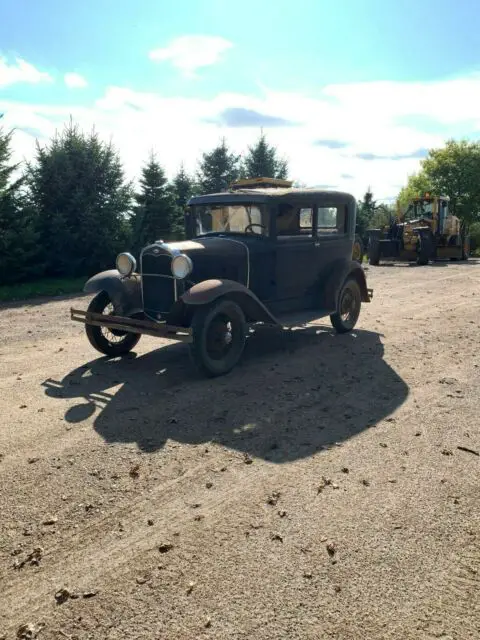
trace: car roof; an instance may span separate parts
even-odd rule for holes
[[[201,195],[192,197],[187,204],[192,205],[201,205],[223,203],[227,204],[242,203],[268,203],[273,204],[277,203],[302,204],[309,202],[328,205],[341,204],[355,204],[355,198],[350,194],[345,192],[312,188],[277,188],[249,188],[237,189],[224,192]]]

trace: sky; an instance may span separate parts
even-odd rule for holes
[[[66,5],[58,0],[0,0],[0,112],[4,128],[14,128],[13,145],[16,160],[32,159],[36,140],[43,146],[72,117],[85,131],[94,127],[103,139],[112,141],[120,153],[128,178],[136,178],[151,149],[172,178],[182,162],[193,173],[203,151],[211,150],[224,136],[233,151],[242,153],[258,139],[261,129],[289,162],[290,177],[306,185],[345,190],[360,198],[369,186],[378,200],[392,200],[431,148],[441,146],[447,138],[480,138],[480,4],[469,0],[306,0],[265,2],[213,0],[122,0],[84,0]]]

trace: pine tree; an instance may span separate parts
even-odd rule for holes
[[[169,184],[163,169],[152,152],[147,162],[143,168],[140,180],[140,191],[134,196],[137,203],[133,223],[134,247],[137,252],[145,245],[159,239],[167,239],[175,231],[176,215],[175,195],[172,188]]]
[[[118,251],[130,248],[128,219],[131,209],[131,185],[125,181],[122,165],[118,154],[111,143],[103,143],[94,131],[85,135],[71,120],[61,134],[57,134],[45,148],[37,144],[35,161],[28,165],[28,180],[31,200],[37,212],[40,223],[40,243],[43,248],[48,275],[87,275],[102,269],[111,268]]]
[[[288,162],[284,159],[278,158],[278,151],[274,146],[269,144],[262,130],[262,132],[256,144],[249,148],[242,164],[242,177],[249,178],[264,177],[286,179],[288,174]]]
[[[174,221],[172,225],[172,231],[178,236],[183,238],[185,230],[185,211],[186,205],[191,196],[195,194],[197,190],[197,188],[193,179],[185,170],[183,163],[182,163],[178,172],[172,182],[172,187],[175,199],[175,212]]]
[[[172,182],[177,207],[183,209],[186,205],[190,197],[195,193],[196,189],[195,184],[193,179],[185,170],[183,163],[182,163],[178,172]]]
[[[198,184],[202,193],[214,193],[226,191],[229,187],[231,183],[238,179],[239,173],[240,156],[234,154],[230,152],[224,138],[221,143],[211,151],[203,154],[198,173]]]
[[[368,228],[371,226],[373,217],[377,208],[376,202],[373,198],[373,194],[369,186],[362,200],[357,203],[357,215],[356,220],[358,233],[363,236]]]
[[[23,177],[15,179],[14,174],[19,168],[19,164],[11,164],[11,147],[12,131],[6,133],[0,127],[0,284],[8,284],[21,281],[30,277],[42,275],[42,267],[37,263],[38,249],[38,235],[35,228],[35,218],[22,190]]]

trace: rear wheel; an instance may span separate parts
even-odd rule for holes
[[[371,238],[369,242],[368,250],[369,264],[375,266],[379,265],[380,257],[380,244],[377,239]]]
[[[338,298],[337,311],[330,316],[331,323],[338,333],[346,333],[352,330],[355,326],[359,316],[361,307],[361,295],[360,288],[357,281],[353,278],[349,278],[342,287]]]
[[[129,332],[124,332],[94,325],[86,324],[85,329],[87,337],[92,346],[98,351],[108,356],[115,357],[123,355],[131,351],[139,341],[141,336],[137,334]],[[111,299],[105,291],[102,291],[93,298],[88,307],[88,312],[98,313],[108,315],[115,315],[114,308]]]
[[[210,377],[224,375],[234,368],[242,356],[246,340],[247,327],[244,314],[240,306],[231,300],[222,299],[206,307],[199,307],[194,313],[192,321],[192,329],[193,341],[190,346],[192,359],[201,372]]]

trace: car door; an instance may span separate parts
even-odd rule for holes
[[[301,206],[281,205],[278,212],[276,229],[277,235],[275,273],[275,305],[277,313],[307,309],[312,306],[314,299],[314,288],[316,277],[316,270],[311,268],[318,250],[313,231],[314,206]]]
[[[316,287],[317,295],[321,295],[323,287],[331,274],[332,266],[339,260],[351,260],[352,248],[352,240],[349,234],[349,214],[347,205],[343,203],[327,203],[317,206],[314,218],[315,253],[312,267],[316,275]]]

